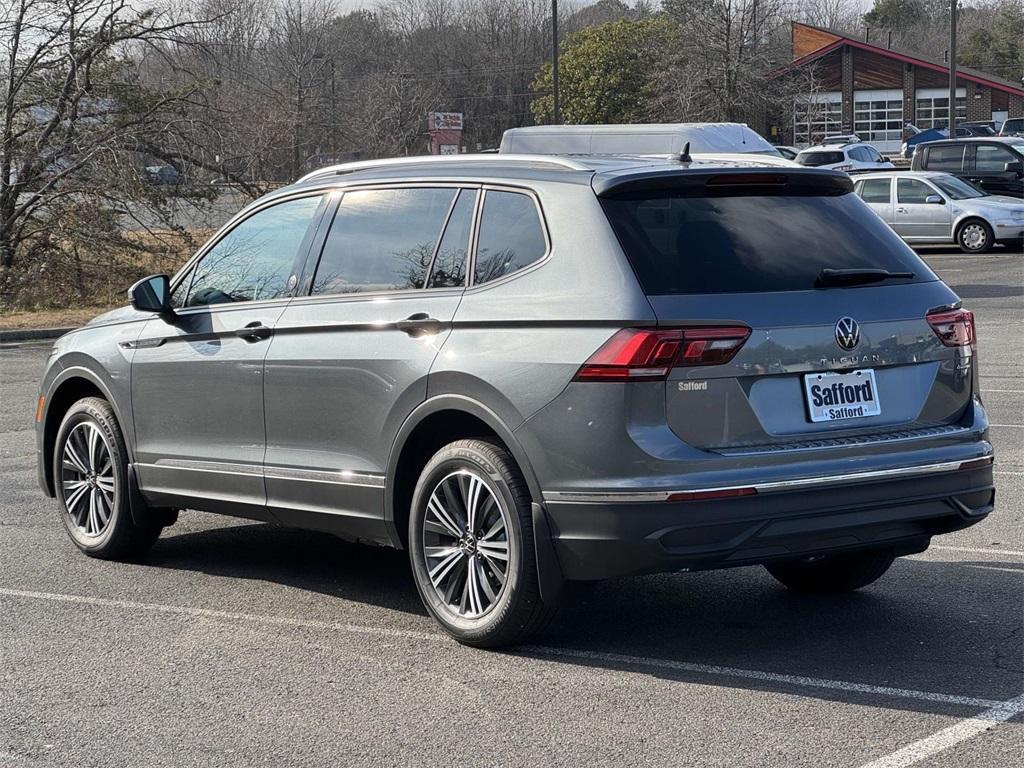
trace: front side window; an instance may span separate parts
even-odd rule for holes
[[[458,190],[451,188],[360,189],[344,193],[322,251],[312,288],[312,294],[342,294],[417,289],[422,288],[448,214]]]
[[[954,200],[969,199],[987,196],[987,194],[979,190],[970,184],[957,177],[949,175],[942,175],[944,176],[935,177],[931,180],[949,197]]]
[[[978,145],[976,148],[975,165],[975,169],[979,171],[1003,171],[1006,163],[1013,162],[1018,159],[1008,150],[1000,146],[992,145]]]
[[[930,170],[938,170],[961,171],[962,169],[965,145],[943,145],[929,148],[927,156],[927,168]]]
[[[857,192],[864,201],[868,203],[889,203],[891,196],[891,182],[889,178],[867,179],[858,183]]]
[[[924,204],[928,196],[936,193],[927,185],[921,181],[914,179],[897,179],[897,201],[902,204]]]
[[[485,193],[474,274],[475,284],[486,283],[520,270],[541,259],[547,251],[546,242],[537,207],[532,197],[522,193],[491,190]]]
[[[246,218],[218,241],[202,258],[193,270],[194,274],[184,305],[188,307],[279,298],[287,294],[292,269],[322,198],[318,195],[283,202],[261,210]]]

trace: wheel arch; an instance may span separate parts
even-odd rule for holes
[[[493,435],[507,448],[522,472],[535,503],[542,499],[540,487],[526,453],[512,431],[495,412],[482,403],[462,395],[446,394],[429,399],[416,408],[406,419],[395,438],[389,456],[386,473],[384,508],[384,519],[393,544],[403,550],[406,546],[406,533],[408,511],[404,508],[411,499],[412,491],[420,470],[433,453],[443,445],[461,438]]]
[[[960,233],[963,227],[972,222],[977,222],[986,226],[993,235],[995,231],[993,226],[985,217],[975,213],[966,213],[956,220],[953,227],[953,238],[955,243],[959,244]]]
[[[109,403],[114,412],[122,431],[129,456],[129,462],[133,460],[133,449],[126,427],[126,423],[107,383],[91,369],[78,365],[63,369],[53,380],[46,391],[41,423],[41,466],[44,489],[51,497],[55,494],[52,468],[54,447],[58,430],[65,414],[74,403],[83,398],[93,396],[102,398]]]

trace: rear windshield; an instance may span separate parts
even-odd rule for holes
[[[801,165],[813,167],[841,163],[845,160],[843,153],[839,151],[828,151],[826,152],[801,152],[796,158],[796,162]]]
[[[915,273],[915,278],[898,282],[923,282],[936,279],[927,267],[880,218],[852,192],[833,196],[785,195],[692,196],[672,190],[653,192],[638,192],[602,200],[603,207],[647,295],[729,293],[811,290],[822,269],[880,269]]]

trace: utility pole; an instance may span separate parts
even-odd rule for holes
[[[957,79],[956,75],[957,61],[956,49],[957,23],[957,0],[950,0],[949,57],[949,139],[956,138],[956,101]]]
[[[558,4],[557,0],[552,0],[552,73],[553,95],[553,121],[556,125],[561,124],[561,112],[559,78],[559,44],[558,21]]]

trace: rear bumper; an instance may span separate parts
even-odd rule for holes
[[[887,548],[899,555],[925,550],[932,536],[968,527],[982,520],[994,507],[993,469],[990,465],[859,478],[852,482],[828,482],[818,485],[774,486],[757,495],[709,500],[654,500],[635,494],[616,500],[612,494],[587,498],[585,494],[544,494],[552,541],[563,575],[570,580],[593,580],[633,574],[683,570],[701,570],[753,564],[852,549]]]

